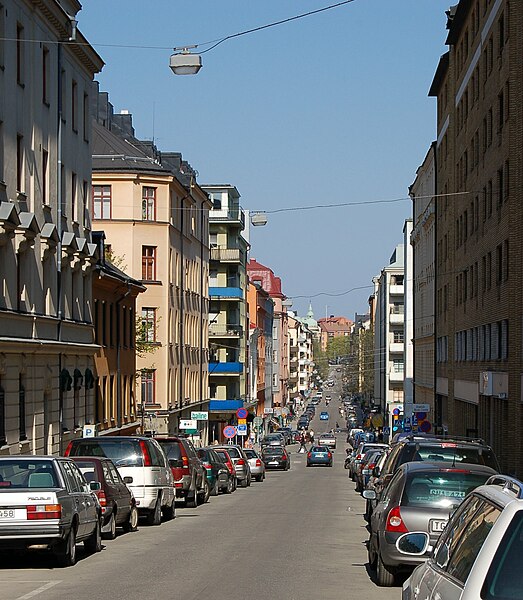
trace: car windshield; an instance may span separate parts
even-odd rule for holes
[[[158,439],[158,441],[166,455],[168,459],[173,460],[181,460],[182,456],[180,445],[177,441],[164,440]]]
[[[209,451],[201,448],[197,450],[197,454],[200,459],[207,461],[209,461],[210,458]]]
[[[139,440],[111,440],[107,439],[101,440],[91,440],[85,439],[73,445],[70,452],[70,456],[88,456],[105,457],[110,458],[117,467],[128,467],[143,466],[143,456],[140,447]]]
[[[499,467],[495,455],[489,448],[477,446],[478,447],[470,446],[466,447],[451,443],[443,443],[439,444],[409,444],[408,452],[404,452],[400,464],[413,461],[450,462],[456,464],[463,463],[485,465],[499,472]]]
[[[401,502],[402,506],[425,506],[430,505],[442,508],[450,508],[460,504],[467,494],[484,483],[492,475],[459,471],[451,472],[436,472],[415,473],[408,476]]]
[[[271,448],[267,448],[263,450],[263,455],[282,456],[283,454],[283,449],[280,447],[275,447]]]
[[[238,449],[234,447],[231,446],[230,448],[227,448],[227,452],[231,458],[235,459],[240,458],[241,458],[241,455]]]
[[[41,461],[13,459],[0,459],[0,489],[9,488],[21,489],[48,488],[54,488],[61,487],[58,482],[58,478],[52,461],[39,460]]]

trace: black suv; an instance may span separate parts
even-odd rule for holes
[[[481,440],[429,437],[425,438],[410,436],[393,445],[381,470],[377,467],[373,470],[373,475],[378,478],[375,482],[375,487],[377,498],[373,503],[374,507],[396,471],[402,464],[414,461],[421,461],[440,462],[453,468],[458,466],[462,463],[483,465],[490,467],[496,471],[500,471],[499,464],[493,450]]]

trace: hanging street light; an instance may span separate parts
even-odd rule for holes
[[[188,46],[186,47],[173,48],[174,52],[170,57],[170,67],[174,74],[179,75],[194,75],[198,73],[202,66],[201,55],[191,53],[189,49],[196,48],[196,46]]]

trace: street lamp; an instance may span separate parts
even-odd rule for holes
[[[202,66],[201,56],[190,52],[190,48],[194,48],[197,46],[188,46],[186,47],[174,48],[174,53],[170,57],[170,63],[169,65],[174,74],[179,75],[193,75],[198,73]]]

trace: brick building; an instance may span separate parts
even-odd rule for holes
[[[439,196],[436,203],[436,385],[435,414],[436,422],[454,434],[480,436],[493,445],[504,471],[523,475],[521,354],[523,342],[521,316],[523,312],[521,288],[522,270],[521,244],[523,235],[522,192],[522,87],[523,3],[504,0],[462,0],[447,12],[448,52],[441,57],[429,94],[437,98],[436,190]]]

